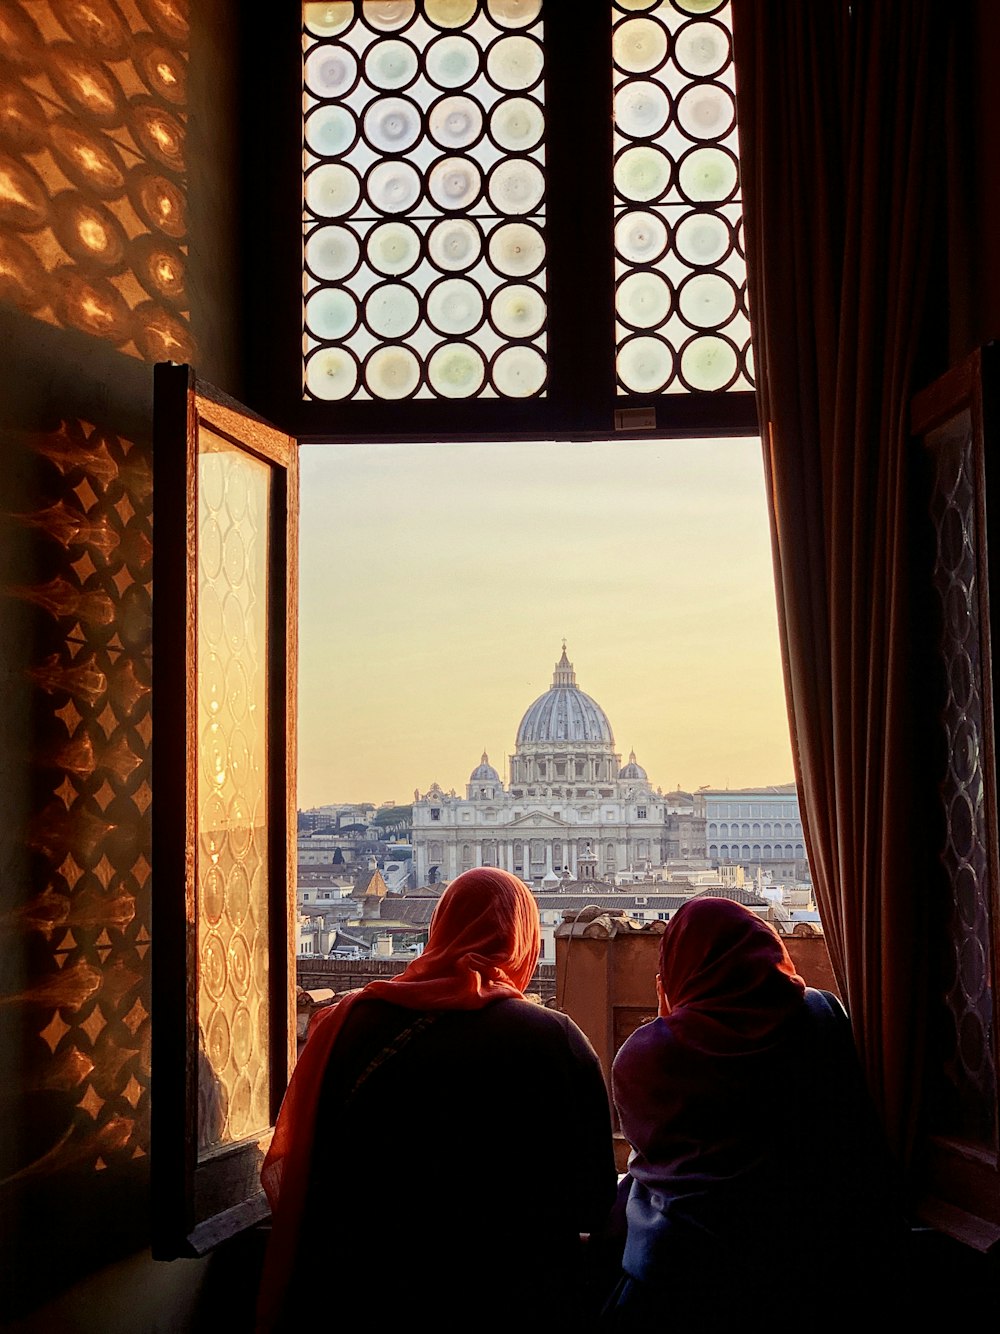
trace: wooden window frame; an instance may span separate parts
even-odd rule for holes
[[[750,391],[619,396],[616,390],[613,233],[611,0],[572,4],[549,0],[545,9],[546,91],[546,204],[549,382],[546,397],[523,400],[488,399],[319,402],[302,397],[302,121],[301,6],[277,6],[264,24],[243,25],[242,172],[247,200],[242,257],[248,343],[246,384],[252,387],[252,407],[294,434],[302,442],[585,440],[743,436],[759,434],[755,394]],[[628,409],[652,409],[656,424],[640,430],[616,422],[617,414]],[[600,282],[580,281],[587,274],[603,275]]]
[[[154,476],[155,499],[153,669],[153,1015],[151,1163],[153,1255],[161,1260],[200,1254],[268,1215],[258,1173],[271,1131],[217,1149],[198,1161],[198,903],[196,878],[198,725],[197,698],[197,461],[201,424],[271,467],[267,676],[269,997],[270,1107],[272,1127],[295,1056],[294,959],[295,794],[297,642],[298,442],[251,415],[237,403],[197,379],[189,365],[159,364],[154,371]]]

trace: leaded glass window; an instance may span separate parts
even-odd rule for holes
[[[346,0],[304,5],[304,394],[320,400],[495,397],[522,398],[545,393],[546,376],[544,35],[540,0]]]
[[[301,66],[301,195],[282,189],[280,254],[270,233],[258,259],[281,266],[280,300],[259,304],[281,324],[280,344],[298,359],[286,382],[296,399],[277,396],[269,413],[312,439],[405,438],[414,433],[443,438],[601,438],[611,433],[741,434],[756,428],[742,224],[730,0],[607,0],[602,4],[558,4],[550,0],[309,0],[294,34]],[[291,237],[291,227],[304,227],[300,264]]]
[[[730,6],[714,0],[617,0],[613,8],[616,370],[618,395],[747,389],[753,385],[743,250]]]

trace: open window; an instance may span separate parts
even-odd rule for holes
[[[294,1057],[293,948],[290,883],[294,870],[295,655],[297,444],[206,385],[198,384],[190,367],[162,363],[155,370],[154,480],[156,497],[154,659],[156,664],[153,840],[155,925],[153,1099],[154,1250],[162,1258],[201,1252],[267,1213],[258,1173]]]

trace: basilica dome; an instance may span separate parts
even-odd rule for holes
[[[648,779],[648,775],[644,768],[637,763],[634,750],[630,752],[629,762],[620,770],[619,777],[626,780],[636,780],[643,781]]]
[[[574,669],[568,659],[564,643],[561,657],[555,668],[552,684],[547,692],[534,701],[523,716],[517,731],[516,744],[518,749],[525,744],[551,744],[598,743],[613,748],[614,738],[610,723],[603,709],[577,686]]]
[[[489,782],[500,784],[500,776],[497,771],[489,762],[487,753],[483,751],[481,763],[471,772],[470,783]]]

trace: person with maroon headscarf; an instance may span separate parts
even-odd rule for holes
[[[323,1328],[335,1317],[374,1331],[423,1312],[433,1329],[576,1329],[583,1253],[581,1237],[601,1224],[614,1199],[616,1182],[609,1100],[598,1058],[587,1038],[569,1017],[524,999],[539,955],[539,913],[526,884],[504,870],[482,866],[458,876],[444,891],[434,911],[424,952],[395,978],[375,981],[317,1016],[290,1083],[260,1175],[272,1209],[272,1226],[258,1302],[258,1332]]]
[[[876,1277],[884,1293],[889,1266],[897,1263],[905,1232],[887,1156],[862,1079],[847,1016],[835,995],[806,988],[776,931],[750,911],[729,899],[692,899],[676,912],[662,935],[657,986],[658,1017],[636,1030],[620,1048],[612,1069],[613,1096],[623,1132],[632,1147],[622,1281],[605,1315],[608,1327],[616,1331],[645,1330],[668,1317],[675,1328],[722,1329],[747,1320],[750,1307],[763,1318],[762,1291],[807,1303],[811,1313],[802,1328],[832,1328],[853,1311]]]

